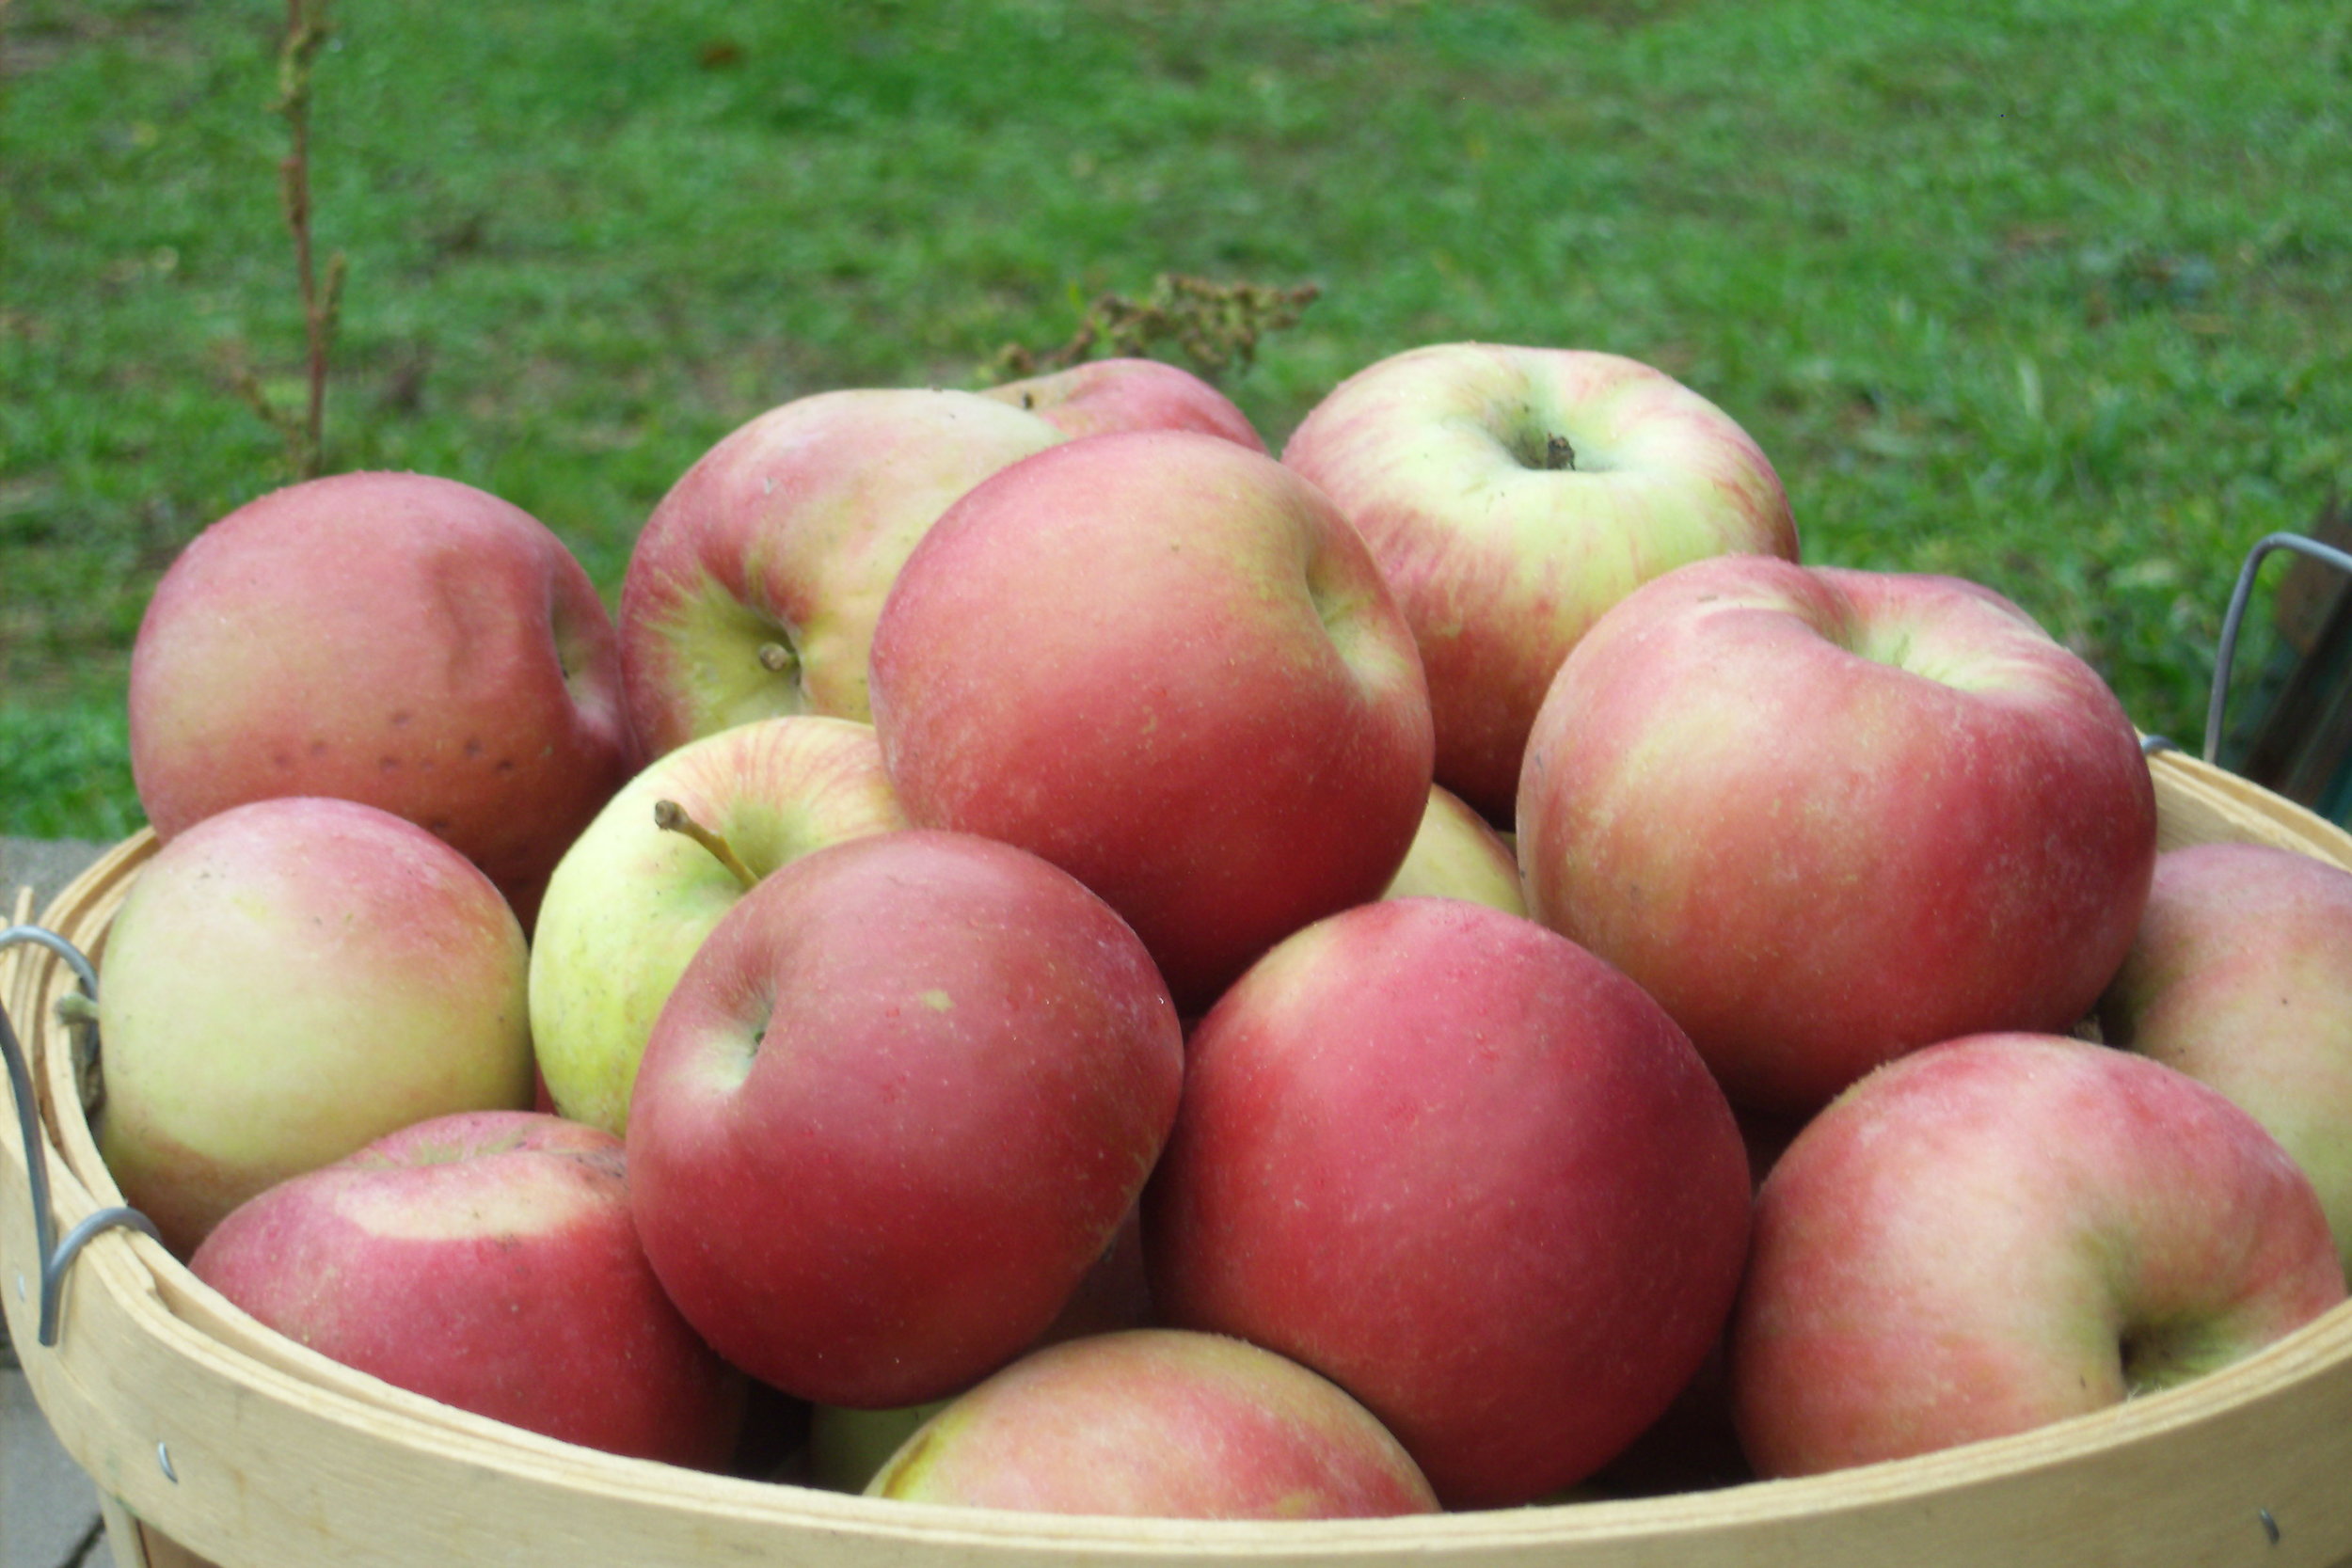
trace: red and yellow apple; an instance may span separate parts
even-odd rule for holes
[[[275,1186],[236,1210],[213,1231],[190,1260],[194,1274],[266,1325],[322,1354],[415,1393],[543,1434],[621,1454],[713,1469],[731,1458],[745,1406],[745,1382],[695,1335],[661,1292],[632,1230],[621,1141],[605,1132],[532,1112],[487,1112],[432,1118],[397,1132],[338,1162]]]
[[[749,720],[808,713],[866,721],[868,647],[884,596],[908,553],[949,503],[999,468],[1066,438],[1040,417],[972,392],[903,388],[848,388],[798,398],[755,418],[714,445],[663,497],[640,533],[623,584],[618,632],[629,714],[649,757]]]
[[[1231,440],[1253,451],[1265,451],[1264,442],[1241,410],[1211,384],[1176,366],[1145,358],[1113,356],[986,388],[984,395],[1031,412],[1073,436],[1143,430],[1188,430]]]
[[[934,1414],[875,1475],[867,1494],[904,1501],[1057,1513],[1203,1519],[1298,1519],[1381,1517],[1437,1512],[1436,1498],[1409,1455],[1362,1405],[1320,1375],[1266,1350],[1224,1336],[1149,1329],[1083,1338],[1026,1354]]]
[[[1732,1398],[1744,1449],[1765,1477],[1819,1473],[2023,1432],[2193,1379],[2278,1339],[2344,1300],[2344,1280],[2312,1184],[2252,1117],[2186,1075],[2131,1053],[2064,1037],[2014,1034],[1973,1037],[1933,1046],[1881,1069],[1848,1090],[1798,1136],[1760,1188],[1752,1255],[1732,1339]]]
[[[350,473],[303,483],[263,496],[214,523],[184,549],[155,588],[134,646],[129,689],[130,745],[136,789],[152,826],[166,841],[229,806],[275,796],[336,796],[390,810],[443,838],[482,867],[530,924],[541,885],[567,845],[635,768],[613,627],[585,571],[548,528],[511,503],[453,481],[411,473]]]
[[[1178,1124],[1147,1193],[1144,1235],[1155,1303],[1168,1323],[1242,1337],[1315,1369],[1362,1402],[1404,1443],[1448,1507],[1506,1507],[1545,1497],[1591,1474],[1661,1414],[1716,1341],[1733,1300],[1746,1243],[1751,1189],[1732,1112],[1682,1032],[1621,974],[1535,923],[1464,900],[1421,898],[1372,902],[1307,927],[1261,958],[1194,1030]]]
[[[2096,672],[1991,590],[1948,578],[1796,566],[1769,557],[1722,557],[1683,567],[1637,590],[1599,619],[1563,665],[1532,734],[1518,800],[1518,853],[1534,915],[1624,970],[1681,1023],[1736,1102],[1763,1112],[1804,1115],[1882,1061],[1940,1039],[1997,1029],[2065,1033],[2090,1009],[2131,944],[2155,856],[2154,793],[2133,725]]]
[[[1379,361],[1346,379],[1310,412],[1283,447],[1282,461],[1327,491],[1367,540],[1414,630],[1427,675],[1437,729],[1436,779],[1507,829],[1527,735],[1553,674],[1568,651],[1600,612],[1643,582],[1696,558],[1750,551],[1795,559],[1798,540],[1786,493],[1765,453],[1727,413],[1662,372],[1620,356],[1589,351],[1460,342],[1423,346]]]
[[[2289,850],[2248,844],[2214,843],[2181,847],[2158,856],[2145,913],[2132,947],[2098,1007],[2104,1038],[2177,1069],[2217,1088],[2265,1125],[2310,1176],[2328,1216],[2342,1262],[2352,1272],[2352,872]]]
[[[341,1158],[412,1122],[454,1112],[528,1107],[532,1088],[524,935],[505,900],[480,869],[426,831],[377,808],[330,798],[287,797],[230,807],[182,832],[142,866],[106,936],[98,1005],[107,1096],[94,1126],[100,1150],[126,1198],[154,1220],[167,1245],[184,1257],[225,1214],[270,1185]]]
[[[1183,1073],[1182,1028],[1141,942],[1097,896],[1035,855],[970,835],[914,831],[857,838],[804,856],[764,879],[716,925],[662,1008],[637,1074],[627,1134],[635,1216],[654,1268],[683,1312],[733,1363],[787,1392],[823,1404],[906,1406],[959,1391],[1032,1344],[1061,1310],[1133,1207],[1174,1117]]]
[[[1379,895],[1403,861],[1428,800],[1431,736],[1427,699],[1410,636],[1362,542],[1320,492],[1269,458],[1209,436],[1155,432],[1086,436],[1010,467],[958,500],[914,550],[883,609],[872,648],[873,717],[891,777],[913,820],[1014,843],[1063,867],[1104,897],[1143,938],[1185,1013],[1200,1011],[1263,949],[1309,921]]]

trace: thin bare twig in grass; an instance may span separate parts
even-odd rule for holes
[[[1259,341],[1266,334],[1294,325],[1321,291],[1312,283],[1288,288],[1248,281],[1222,284],[1196,277],[1162,273],[1142,301],[1106,293],[1092,302],[1076,334],[1062,346],[1039,353],[1014,343],[1002,350],[989,368],[993,380],[1010,380],[1072,367],[1102,352],[1112,356],[1144,356],[1156,343],[1173,342],[1205,379],[1216,382],[1231,370],[1246,370],[1253,361]]]
[[[300,412],[283,408],[270,396],[250,365],[240,362],[230,368],[240,389],[261,417],[278,432],[285,444],[288,465],[297,481],[318,477],[324,467],[324,418],[329,351],[339,316],[348,258],[340,250],[329,256],[322,281],[314,255],[310,173],[310,121],[315,57],[327,42],[326,0],[287,0],[287,24],[278,56],[278,96],[271,110],[288,121],[291,147],[279,165],[281,211],[294,244],[298,286],[307,336],[307,394]]]

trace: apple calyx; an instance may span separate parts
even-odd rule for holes
[[[1536,430],[1517,432],[1507,443],[1515,459],[1524,467],[1531,470],[1557,472],[1577,470],[1576,451],[1568,437],[1559,432],[1543,430],[1539,425]]]
[[[723,836],[700,824],[676,801],[667,799],[655,801],[654,819],[657,827],[664,831],[680,832],[700,845],[733,874],[747,892],[760,880],[741,860]]]

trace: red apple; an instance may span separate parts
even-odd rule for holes
[[[1175,366],[1146,358],[1112,357],[986,388],[984,395],[1034,413],[1073,436],[1143,430],[1188,430],[1227,439],[1258,452],[1266,451],[1263,440],[1242,411],[1211,384]]]
[[[331,1165],[277,1185],[230,1214],[194,1254],[192,1272],[264,1324],[325,1355],[415,1393],[534,1432],[608,1451],[709,1468],[731,1457],[746,1401],[743,1380],[695,1336],[660,1291],[631,1228],[621,1142],[610,1133],[532,1112],[461,1114],[418,1123]]]
[[[952,506],[909,560],[876,627],[872,665],[874,719],[887,766],[912,819],[999,839],[1041,854],[1090,886],[1136,928],[1187,1014],[1202,1007],[1261,951],[1310,920],[1377,895],[1402,862],[1426,805],[1431,743],[1427,702],[1411,640],[1361,542],[1319,492],[1268,458],[1208,436],[1160,432],[1087,436],[1009,467]]]
[[[1428,677],[1437,737],[1436,778],[1507,828],[1527,736],[1552,676],[1571,647],[1602,611],[1641,583],[1689,561],[1733,551],[1796,558],[1798,540],[1788,499],[1773,468],[1755,441],[1724,411],[1663,372],[1620,356],[1586,351],[1448,342],[1392,356],[1351,375],[1312,409],[1285,444],[1281,460],[1324,489],[1365,536],[1412,626]]]
[[[2299,1164],[2318,1190],[2345,1268],[2352,1272],[2352,872],[2288,850],[2247,844],[2213,843],[2174,849],[2158,857],[2145,914],[2132,948],[2098,1008],[2105,1038],[2197,1077],[2253,1115]]]
[[[2191,1379],[2276,1340],[2344,1299],[2344,1281],[2312,1185],[2254,1119],[2188,1076],[2124,1052],[2055,1037],[2001,1034],[1944,1043],[1882,1069],[1849,1090],[1799,1135],[1763,1184],[1732,1352],[1733,1400],[1744,1447],[1760,1474],[1787,1477],[1899,1458],[2034,1428]]]
[[[629,712],[649,756],[748,720],[807,713],[866,721],[868,645],[883,598],[908,552],[949,503],[1000,467],[1065,439],[1043,419],[971,392],[860,388],[805,396],[766,412],[730,434],[695,463],[658,505],[639,536],[623,585],[619,633]]]
[[[106,935],[99,1007],[106,1096],[94,1128],[102,1155],[128,1200],[153,1218],[167,1244],[184,1257],[228,1212],[278,1181],[339,1159],[414,1121],[461,1111],[524,1108],[532,1093],[524,936],[509,906],[484,874],[447,844],[393,815],[348,800],[291,796],[231,807],[186,829],[145,863]]]
[[[1105,1249],[1158,1156],[1181,1091],[1183,1042],[1176,1016],[1140,942],[1108,908],[1068,876],[1020,849],[966,835],[908,831],[857,839],[809,854],[764,879],[715,927],[662,1008],[637,1075],[628,1131],[635,1215],[653,1265],[687,1317],[734,1363],[790,1393],[822,1403],[878,1407],[914,1403],[961,1390],[1038,1339]]]
[[[550,880],[532,945],[530,1006],[533,1045],[554,1110],[622,1134],[636,1068],[661,1006],[702,942],[752,882],[811,850],[850,838],[906,827],[870,726],[847,720],[797,716],[747,722],[686,744],[658,758],[620,791],[567,851]]]
[[[2130,945],[2155,856],[2154,793],[2134,728],[2099,675],[1992,591],[1948,578],[1806,568],[1763,557],[1723,557],[1681,568],[1635,592],[1599,620],[1564,664],[1533,733],[1518,803],[1519,859],[1534,915],[1628,972],[1687,1030],[1735,1101],[1771,1113],[1808,1113],[1875,1065],[1927,1043],[1988,1029],[2065,1032],[2089,1010]]]
[[[614,629],[587,575],[554,534],[519,508],[460,483],[411,473],[352,473],[302,483],[260,498],[215,523],[187,546],[156,587],[134,645],[129,691],[130,746],[138,796],[158,835],[167,841],[210,815],[248,800],[291,795],[339,796],[387,809],[443,837],[484,869],[530,922],[542,883],[565,847],[635,767],[635,752],[623,709]]]
[[[1396,1441],[1363,1406],[1321,1376],[1267,1351],[1230,1338],[1168,1330],[1137,1330],[1073,1340],[1023,1357],[932,1416],[873,1478],[868,1495],[909,1501],[1057,1513],[1213,1519],[1296,1519],[1377,1517],[1433,1513],[1438,1505],[1426,1481]]]
[[[1514,1505],[1552,1494],[1595,1471],[1663,1412],[1720,1334],[1740,1276],[1751,1202],[1746,1165],[1731,1110],[1679,1029],[1625,976],[1535,923],[1459,899],[1402,899],[1367,904],[1311,927],[1275,948],[1229,991],[1193,1033],[1178,1125],[1147,1194],[1144,1232],[1155,1303],[1170,1323],[1241,1336],[1319,1370],[1359,1399],[1395,1433],[1450,1508]]]

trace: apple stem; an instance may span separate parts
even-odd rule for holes
[[[723,837],[699,824],[675,800],[665,799],[656,801],[653,817],[659,829],[682,833],[703,847],[737,878],[746,891],[755,887],[759,879],[744,863]]]
[[[783,673],[794,668],[796,661],[790,648],[779,642],[770,642],[761,645],[757,652],[757,659],[763,668],[772,673]]]
[[[1543,467],[1549,471],[1575,470],[1576,466],[1574,450],[1568,439],[1563,435],[1551,434],[1547,436]]]

